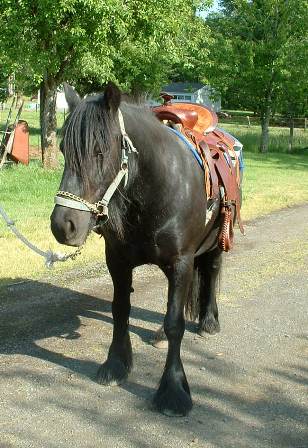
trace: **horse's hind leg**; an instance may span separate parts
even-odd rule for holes
[[[106,246],[106,259],[108,268],[113,280],[114,290],[114,294],[112,306],[112,311],[114,323],[113,332],[113,338],[109,350],[107,359],[103,365],[99,368],[97,375],[97,381],[102,384],[107,385],[114,385],[119,384],[127,378],[132,366],[132,351],[128,327],[129,323],[130,303],[130,297],[132,281],[132,268],[122,262],[123,258],[118,254],[112,256]]]
[[[157,409],[167,415],[181,416],[185,415],[190,411],[192,404],[189,387],[180,356],[180,347],[185,328],[184,315],[184,305],[186,301],[193,274],[193,257],[185,256],[176,261],[174,264],[164,271],[168,279],[169,286],[167,311],[164,322],[164,328],[168,341],[168,352],[164,372],[154,399],[154,403]]]
[[[220,327],[218,317],[218,310],[216,300],[217,283],[222,261],[222,255],[221,250],[218,248],[197,258],[197,265],[198,273],[200,277],[199,279],[200,283],[199,302],[200,309],[199,314],[199,322],[198,333],[203,336],[205,333],[214,334],[220,331]]]

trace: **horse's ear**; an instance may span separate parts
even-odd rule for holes
[[[118,109],[120,105],[121,99],[121,92],[119,88],[112,82],[110,81],[107,85],[104,91],[104,101],[108,108],[114,112],[116,112]]]
[[[81,100],[79,95],[68,83],[64,82],[63,84],[65,96],[67,102],[69,107],[69,111],[72,112],[77,106]]]

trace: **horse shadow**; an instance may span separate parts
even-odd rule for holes
[[[18,279],[13,285],[4,287],[0,290],[0,352],[7,354],[21,354],[39,358],[62,366],[94,380],[99,364],[95,362],[71,358],[62,354],[50,351],[38,345],[38,341],[53,337],[71,340],[80,338],[79,330],[82,325],[82,317],[93,319],[112,325],[111,307],[112,291],[106,293],[107,297],[99,298],[63,287],[37,281],[30,281],[26,279]],[[132,316],[139,319],[145,319],[158,324],[164,317],[160,314],[153,311],[147,311],[137,307],[132,307]],[[138,336],[143,341],[148,342],[153,335],[153,331],[131,324],[130,331]]]
[[[41,340],[54,337],[70,340],[79,339],[81,336],[79,331],[83,324],[82,318],[99,321],[108,325],[110,334],[113,323],[111,311],[112,295],[112,288],[109,283],[99,292],[98,297],[73,290],[69,288],[57,286],[47,283],[25,279],[15,279],[14,284],[2,287],[0,291],[0,353],[9,354],[20,354],[34,357],[51,362],[87,377],[94,381],[100,364],[94,361],[75,358],[51,351],[41,346],[37,342]],[[158,330],[164,319],[164,313],[132,305],[131,311],[130,334],[137,336],[144,344],[150,344],[155,335],[155,330],[139,325],[133,322],[145,322]],[[194,323],[187,323],[187,331],[195,331]],[[106,339],[106,346],[112,341],[109,333]],[[3,279],[1,284],[7,284],[9,279]],[[104,350],[102,346],[102,354]]]

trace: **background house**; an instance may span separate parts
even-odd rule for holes
[[[56,110],[59,112],[64,112],[68,111],[69,108],[66,100],[64,91],[61,91],[59,88],[57,92],[56,103]],[[40,91],[38,91],[37,96],[37,97],[34,98],[33,96],[32,100],[34,100],[36,98],[36,103],[29,104],[27,107],[31,109],[36,109],[34,108],[39,107],[40,101]]]
[[[68,109],[68,105],[66,100],[64,91],[59,91],[57,92],[56,107],[58,111],[67,111]]]
[[[191,102],[205,105],[217,112],[221,110],[221,99],[220,95],[216,93],[214,89],[207,85],[199,83],[187,83],[177,82],[175,83],[171,83],[162,87],[161,91],[171,95],[175,98],[171,102]],[[68,111],[68,105],[66,101],[64,91],[59,90],[57,94],[56,107],[58,111]],[[148,99],[147,104],[151,106],[156,106],[160,104],[156,101]]]
[[[210,86],[199,83],[191,83],[175,82],[162,87],[162,92],[168,93],[174,97],[173,102],[193,102],[207,106],[211,108],[216,112],[221,110],[221,98],[219,94],[212,88]]]

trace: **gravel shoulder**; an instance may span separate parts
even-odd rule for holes
[[[61,278],[21,282],[0,291],[0,448],[23,447],[66,448],[105,447],[168,447],[237,448],[258,447],[303,448],[308,446],[308,403],[307,396],[308,374],[308,318],[308,204],[276,213],[247,224],[245,238],[237,232],[235,249],[225,256],[219,299],[221,334],[200,339],[195,333],[195,324],[188,323],[183,343],[182,356],[194,403],[192,413],[186,418],[167,418],[151,409],[151,400],[163,370],[166,352],[152,347],[149,343],[155,331],[162,322],[166,303],[167,284],[159,270],[151,266],[137,269],[134,276],[134,293],[132,297],[131,334],[134,353],[134,368],[126,384],[113,388],[105,388],[95,383],[96,370],[107,354],[112,332],[111,302],[112,286],[108,273],[103,269],[86,274],[79,271]]]

